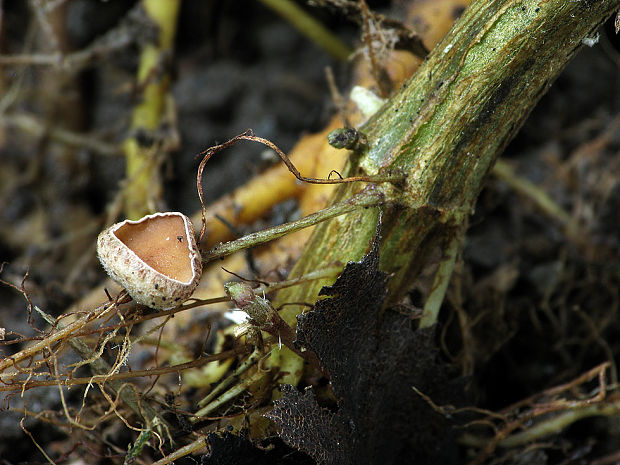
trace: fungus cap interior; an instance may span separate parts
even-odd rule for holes
[[[157,271],[171,278],[187,284],[193,277],[193,270],[191,265],[189,243],[183,219],[177,215],[155,217],[146,219],[136,224],[127,223],[117,229],[114,234],[143,261]]]

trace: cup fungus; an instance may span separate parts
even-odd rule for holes
[[[97,251],[99,259],[107,273],[124,288],[135,301],[152,308],[162,310],[169,309],[179,305],[190,297],[199,282],[202,271],[201,259],[194,235],[194,230],[189,218],[178,211],[148,215],[137,221],[128,220],[112,225],[99,235],[97,243]]]

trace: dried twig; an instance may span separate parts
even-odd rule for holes
[[[343,178],[339,175],[339,179],[321,178],[315,178],[302,176],[286,154],[272,142],[268,140],[254,135],[253,131],[250,129],[238,135],[223,143],[212,147],[198,154],[197,157],[202,156],[197,172],[197,189],[202,209],[202,225],[199,237],[199,243],[203,239],[206,228],[206,207],[203,194],[202,185],[202,178],[204,169],[207,162],[213,155],[233,145],[241,140],[246,140],[258,142],[274,150],[285,164],[289,170],[298,180],[314,184],[335,184],[355,182],[369,182],[373,183],[390,182],[397,183],[403,181],[404,177],[400,174],[381,174],[373,176],[355,176]]]

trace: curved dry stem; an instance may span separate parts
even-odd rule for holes
[[[243,353],[247,349],[240,348],[230,350],[213,355],[201,357],[192,361],[169,366],[118,373],[105,377],[105,381],[118,381],[126,379],[135,378],[157,376],[173,373],[178,373],[182,371],[203,366],[208,363],[227,359]],[[0,386],[0,392],[22,392],[33,388],[47,386],[70,386],[91,384],[95,381],[100,382],[101,375],[86,377],[62,378],[49,380],[31,381],[17,385]]]
[[[87,313],[73,322],[19,352],[0,361],[0,380],[2,380],[5,374],[1,372],[11,367],[18,369],[17,363],[44,351],[55,343],[66,339],[75,332],[84,327],[88,323],[105,316],[116,310],[116,303],[110,304],[106,303]]]
[[[202,179],[204,168],[208,160],[215,154],[235,144],[241,140],[246,140],[260,143],[268,147],[277,153],[288,169],[298,180],[313,184],[337,184],[355,182],[372,182],[376,183],[387,182],[391,182],[395,183],[402,182],[405,178],[403,174],[395,174],[389,173],[370,176],[355,176],[343,178],[338,173],[339,179],[323,178],[317,178],[302,176],[286,154],[272,142],[267,139],[261,137],[255,136],[251,128],[221,144],[212,147],[198,154],[197,157],[203,156],[198,168],[197,175],[197,189],[201,205],[202,215],[202,224],[199,236],[198,242],[202,242],[206,228],[206,207],[202,187]],[[329,175],[335,172],[333,169]]]

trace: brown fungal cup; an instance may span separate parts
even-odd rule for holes
[[[148,215],[137,221],[128,220],[112,225],[99,235],[97,243],[97,251],[99,259],[107,273],[126,290],[136,302],[155,309],[164,310],[178,306],[192,295],[200,279],[202,271],[201,259],[194,235],[194,230],[189,218],[178,211]]]

